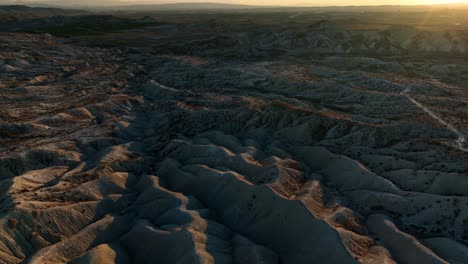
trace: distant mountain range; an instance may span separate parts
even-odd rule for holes
[[[257,8],[268,8],[263,6],[244,5],[236,4],[220,3],[202,2],[197,3],[185,3],[151,4],[136,4],[121,6],[110,6],[107,8],[114,9],[120,9],[142,11],[157,10],[161,11],[170,10],[231,10],[250,9]]]
[[[144,0],[140,1],[97,0],[0,0],[0,5],[25,5],[33,7],[56,7],[63,8],[86,9],[121,10],[146,11],[156,11],[187,10],[195,11],[204,10],[225,10],[268,9],[289,9],[294,10],[306,8],[310,10],[349,12],[384,12],[407,11],[423,11],[429,8],[464,8],[468,9],[468,4],[459,3],[449,4],[443,4],[431,6],[400,6],[396,5],[368,6],[308,6],[300,7],[288,6],[287,2],[284,6],[264,6],[237,4],[229,0],[219,0],[219,2],[196,2],[199,0],[180,0],[184,2],[167,3],[167,0],[155,1]]]
[[[43,0],[0,0],[0,5],[17,5],[40,6],[58,6],[62,7],[79,6],[116,6],[129,5],[129,2],[114,0],[102,0],[98,1],[88,0]],[[138,4],[140,2],[132,2]]]
[[[13,5],[1,6],[0,4],[0,29],[10,28],[12,23],[16,23],[29,20],[49,17],[62,16],[76,16],[88,14],[91,12],[81,10],[65,9],[46,7],[32,7],[21,5]]]
[[[54,0],[38,1],[30,0],[32,1],[24,0],[0,0],[0,5],[25,5],[37,7],[71,7],[75,8],[88,7],[103,7],[136,10],[148,10],[148,8],[161,10],[194,9],[234,9],[257,8],[260,6],[235,4],[227,1],[223,2],[201,2],[191,1],[176,3],[156,3],[148,1],[131,1],[99,0],[101,1],[91,0]]]

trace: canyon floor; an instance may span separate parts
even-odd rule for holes
[[[423,56],[368,54],[370,48],[338,52],[329,33],[337,28],[322,20],[309,29],[311,37],[324,38],[335,47],[332,54],[299,55],[297,46],[292,50],[289,35],[272,33],[255,43],[237,32],[209,38],[209,33],[230,31],[212,22],[207,24],[157,25],[97,35],[63,38],[44,33],[0,32],[0,263],[71,264],[191,263],[468,263],[468,98],[466,53],[457,42],[454,56],[443,55]],[[265,47],[272,35],[276,36],[278,45]],[[432,46],[420,46],[422,52],[432,51]]]

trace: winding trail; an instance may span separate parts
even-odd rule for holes
[[[438,122],[446,127],[458,137],[456,141],[455,142],[455,147],[465,152],[468,152],[468,149],[464,147],[464,143],[466,142],[466,135],[451,124],[446,121],[428,108],[413,98],[409,93],[410,91],[411,93],[411,88],[407,87],[404,87],[400,85],[395,83],[395,85],[402,87],[405,90],[399,94],[405,96],[410,101],[419,108],[428,114],[433,118],[437,120]]]

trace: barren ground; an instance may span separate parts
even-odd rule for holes
[[[466,85],[467,61],[456,56],[448,57],[367,56],[362,54],[321,54],[317,56],[294,56],[288,51],[273,56],[232,56],[236,49],[245,55],[252,43],[245,44],[237,31],[228,36],[237,40],[228,50],[218,39],[205,39],[204,31],[185,26],[156,26],[70,40],[44,34],[0,33],[0,263],[312,263],[468,263],[468,154],[465,136],[468,132],[468,89]]]

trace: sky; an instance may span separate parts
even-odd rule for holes
[[[158,0],[148,0],[147,3],[154,2],[162,2],[166,3],[171,2],[218,2],[238,4],[261,5],[296,5],[305,6],[303,5],[312,6],[325,6],[344,5],[348,6],[353,5],[401,5],[424,4],[434,4],[455,3],[453,2],[462,3],[468,3],[468,0],[455,1],[453,0],[382,0],[378,1],[374,0],[310,0],[217,0]],[[142,0],[119,0],[122,1],[131,2],[133,1],[142,2]]]
[[[383,0],[378,1],[372,0],[356,0],[352,1],[340,0],[331,0],[327,1],[315,0],[305,0],[299,3],[303,4],[314,5],[329,5],[327,6],[334,5],[384,5],[389,4],[393,5],[416,4],[439,4],[444,3],[463,2],[468,3],[468,1],[439,0]],[[285,4],[285,2],[289,2],[291,1],[271,0],[253,0],[248,1],[244,1],[250,3],[256,2],[260,4]]]
[[[204,2],[230,3],[235,4],[260,5],[291,6],[347,6],[370,5],[417,5],[421,4],[425,5],[430,4],[461,3],[468,4],[468,0],[389,0],[16,0],[21,1],[46,2],[51,1],[55,3],[62,3],[67,5],[71,4],[82,3],[97,5],[107,2],[116,2],[132,4],[149,4],[172,3]]]
[[[468,3],[468,1],[441,0],[383,0],[378,1],[374,0],[355,0],[351,1],[341,0],[304,0],[300,1],[276,0],[247,0],[245,1],[239,0],[235,2],[240,2],[244,4],[248,4],[257,5],[257,4],[264,5],[318,5],[322,6],[343,5],[387,5],[400,5],[423,4],[437,4],[452,3],[456,2],[461,3]]]
[[[325,5],[329,6],[336,5],[385,5],[389,4],[393,5],[406,4],[432,4],[455,3],[453,2],[462,3],[468,3],[468,0],[463,1],[445,0],[383,0],[378,1],[374,0],[327,0],[304,0],[300,1],[276,0],[222,0],[218,1],[214,0],[200,0],[196,1],[192,0],[175,0],[173,1],[167,0],[165,1],[160,1],[160,2],[224,2],[239,3],[255,5],[257,4],[268,5],[292,5],[296,4],[317,5]],[[135,1],[141,2],[143,0],[119,0],[122,1],[126,1],[130,2]],[[159,1],[155,1],[148,0],[148,2],[159,2]]]

